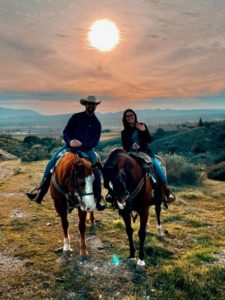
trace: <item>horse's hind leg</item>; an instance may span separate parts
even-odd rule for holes
[[[90,221],[91,226],[94,226],[95,224],[95,220],[94,213],[92,210],[91,212],[87,212],[87,216],[86,219],[88,223]]]
[[[88,252],[87,247],[85,234],[86,228],[86,217],[87,213],[85,211],[81,211],[81,209],[78,209],[79,219],[79,223],[80,241],[80,255],[83,256],[88,256],[89,253]]]
[[[161,209],[161,205],[155,205],[155,209],[157,220],[157,236],[160,237],[164,236],[164,234],[160,219]]]

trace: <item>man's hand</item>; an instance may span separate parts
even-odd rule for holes
[[[136,128],[141,131],[145,131],[145,125],[142,123],[137,122],[136,124]]]
[[[70,146],[73,147],[79,147],[83,144],[79,141],[80,140],[74,139],[70,141]]]

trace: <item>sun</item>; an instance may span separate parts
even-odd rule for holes
[[[111,51],[119,42],[120,37],[120,33],[118,28],[115,24],[115,23],[107,19],[100,19],[102,20],[98,20],[92,24],[88,33],[88,39],[92,47],[96,48],[100,51],[105,52]]]

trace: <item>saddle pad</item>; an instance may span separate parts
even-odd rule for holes
[[[140,151],[139,152],[135,151],[131,151],[129,154],[138,158],[141,158],[142,159],[148,164],[152,163],[151,157],[144,152]]]

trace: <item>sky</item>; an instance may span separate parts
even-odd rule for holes
[[[44,114],[70,113],[84,109],[79,105],[79,100],[93,94],[103,102],[98,107],[99,112],[120,111],[128,108],[139,109],[152,109],[157,108],[184,109],[207,108],[225,109],[225,0],[219,0],[57,0],[0,0],[0,107],[31,109]],[[118,44],[112,51],[102,52],[91,46],[87,38],[90,27],[98,19],[108,19],[115,23],[120,33],[120,39]]]

